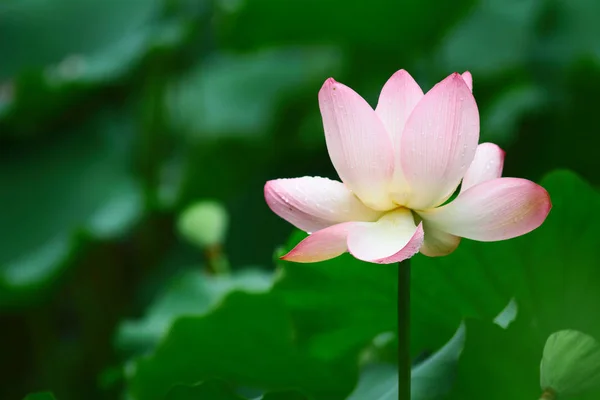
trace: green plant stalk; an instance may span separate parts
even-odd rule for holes
[[[398,264],[398,358],[398,392],[399,400],[409,400],[411,391],[411,368],[410,345],[410,260],[406,259]]]

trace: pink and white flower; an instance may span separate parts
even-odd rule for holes
[[[360,260],[377,263],[393,263],[409,258],[418,252],[428,256],[447,255],[456,249],[462,237],[479,241],[496,241],[508,239],[528,233],[541,225],[552,207],[549,196],[544,188],[526,179],[501,177],[504,153],[497,145],[490,143],[479,144],[479,113],[472,91],[472,76],[467,72],[448,76],[425,94],[412,77],[403,69],[391,77],[383,87],[375,110],[359,95],[348,87],[329,78],[319,91],[319,101],[329,155],[342,182],[319,177],[271,180],[265,184],[265,201],[276,214],[310,235],[282,258],[297,262],[315,262],[330,259],[347,251]],[[462,180],[460,194],[448,204],[444,204],[457,189]]]

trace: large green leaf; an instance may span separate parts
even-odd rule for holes
[[[337,258],[319,263],[307,264],[281,263],[281,276],[274,286],[274,292],[280,294],[292,312],[298,325],[298,341],[319,357],[334,358],[338,355],[357,352],[380,333],[389,332],[395,333],[397,329],[397,266],[372,264],[359,261],[347,254]],[[489,266],[486,261],[494,263],[512,262],[518,255],[506,248],[507,243],[484,244],[464,241],[456,252],[449,256],[441,258],[430,258],[419,255],[411,260],[412,275],[411,292],[411,349],[414,357],[424,351],[431,352],[441,347],[454,333],[464,316],[477,317],[491,321],[501,312],[514,294],[513,273],[507,271],[491,280]],[[305,237],[304,233],[296,232],[290,240],[286,250]]]
[[[509,267],[498,273],[498,268],[503,265],[513,265],[518,262],[519,253],[517,249],[511,248],[511,242],[482,243],[463,240],[458,249],[453,253],[445,257],[431,258],[420,255],[412,259],[411,340],[413,354],[423,351],[432,351],[439,347],[450,338],[457,326],[465,317],[471,317],[491,321],[506,307],[516,290],[514,280],[517,273]]]
[[[124,321],[119,328],[117,335],[117,345],[120,349],[141,351],[153,349],[166,334],[174,321],[178,318],[184,316],[203,315],[216,305],[230,292],[234,290],[240,290],[252,292],[262,292],[268,290],[272,282],[271,274],[259,270],[245,269],[230,275],[208,275],[198,270],[188,270],[175,277],[160,297],[149,306],[144,317],[140,320]]]
[[[538,399],[541,394],[539,383],[539,363],[541,359],[541,346],[528,335],[529,331],[522,320],[518,320],[505,330],[498,326],[487,322],[468,320],[466,345],[460,360],[457,381],[449,398],[459,400],[465,399],[478,398],[485,392],[485,398],[491,400],[520,399]]]
[[[493,400],[515,399],[513,400],[539,399],[542,393],[540,385],[540,362],[545,341],[540,341],[531,325],[519,317],[515,322],[506,329],[486,322],[471,320],[466,321],[467,333],[467,341],[459,365],[456,382],[451,394],[445,399],[450,400],[462,400],[480,397],[480,393],[486,393],[486,399]],[[598,398],[600,391],[595,391],[581,396],[569,397],[568,400],[593,400]]]
[[[300,350],[296,343],[293,321],[284,306],[275,294],[249,294],[234,291],[214,311],[205,316],[180,318],[175,321],[165,339],[149,357],[140,359],[134,365],[129,383],[130,394],[137,399],[160,399],[177,383],[191,384],[215,376],[237,385],[266,390],[285,390],[298,387],[316,400],[328,400],[343,399],[351,390],[356,380],[356,365],[346,360],[326,362],[310,356]]]
[[[342,355],[355,354],[368,344],[377,335],[384,332],[395,332],[397,328],[396,306],[397,302],[397,268],[393,265],[381,265],[364,263],[347,254],[325,262],[306,264],[300,264],[281,262],[280,276],[272,291],[282,297],[290,310],[298,327],[297,338],[300,345],[305,346],[310,353],[325,359],[334,359]],[[307,235],[298,231],[290,239],[289,248]]]
[[[518,256],[512,263],[486,261],[481,267],[491,270],[490,281],[505,273],[515,277],[513,281],[519,313],[518,321],[506,330],[481,322],[470,321],[467,328],[467,343],[464,355],[461,359],[458,383],[452,399],[472,398],[485,389],[488,399],[526,399],[540,395],[539,378],[539,365],[544,344],[549,335],[559,330],[570,329],[578,330],[596,337],[600,337],[600,322],[596,317],[600,312],[600,272],[598,268],[600,253],[597,240],[600,235],[600,194],[574,174],[567,171],[558,171],[548,175],[541,183],[549,192],[553,202],[553,209],[545,223],[535,231],[518,239],[507,242],[511,246],[505,250]],[[592,393],[589,398],[597,398],[598,393]]]
[[[215,380],[208,380],[197,385],[191,386],[178,385],[173,387],[166,396],[165,400],[199,400],[203,399],[212,400],[249,400],[239,395],[223,381]],[[307,400],[307,397],[296,391],[280,391],[276,392],[270,392],[266,393],[261,397],[253,400]]]
[[[233,392],[224,382],[216,380],[209,380],[193,386],[178,385],[174,386],[168,393],[165,398],[165,400],[195,400],[199,399],[222,400],[244,400],[244,398]]]
[[[427,359],[412,369],[411,378],[411,400],[431,400],[442,399],[450,389],[454,380],[456,365],[463,348],[465,336],[465,329],[462,325],[452,339],[442,348]],[[357,387],[347,400],[393,400],[398,399],[398,375],[396,365],[378,364],[367,366],[362,373]]]
[[[130,152],[133,126],[129,122],[113,114],[106,114],[92,121],[83,127],[57,136],[42,148],[20,145],[5,149],[0,160],[0,194],[3,204],[2,221],[0,225],[0,233],[4,239],[0,245],[0,306],[13,305],[40,295],[57,280],[71,258],[88,238],[107,239],[122,235],[140,218],[143,206],[141,192],[130,170]]]
[[[538,229],[532,233],[519,239],[522,262],[520,270],[522,277],[523,287],[518,299],[519,308],[535,321],[539,337],[544,341],[551,333],[563,329],[576,329],[600,338],[600,320],[592,317],[600,312],[600,270],[598,266],[600,259],[600,248],[597,241],[600,236],[600,193],[576,175],[568,171],[558,171],[548,175],[541,183],[549,191],[553,204],[553,208],[546,222]]]

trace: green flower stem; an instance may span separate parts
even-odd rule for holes
[[[409,400],[411,389],[411,368],[410,345],[410,260],[408,259],[398,263],[398,369],[399,375],[398,388],[399,400]]]

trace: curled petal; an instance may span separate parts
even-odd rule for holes
[[[423,224],[424,232],[424,242],[420,249],[420,252],[425,255],[431,257],[445,256],[453,252],[457,248],[460,243],[461,237],[456,236],[435,228],[425,221]]]
[[[288,253],[281,258],[282,260],[305,263],[324,261],[339,256],[347,251],[347,238],[348,230],[356,223],[352,222],[348,222],[331,226],[327,228],[318,231],[311,234],[297,245]]]
[[[338,223],[352,221],[374,221],[382,214],[364,206],[341,182],[319,177],[300,177],[302,178],[272,180],[267,182],[264,189],[264,193],[267,204],[277,215],[299,228],[307,232],[314,232]]]
[[[411,190],[406,206],[416,210],[426,209],[441,204],[456,188],[474,157],[479,137],[479,116],[477,106],[470,90],[461,76],[455,72],[431,89],[417,105],[408,120],[401,138],[400,159],[402,170]]]
[[[355,257],[364,261],[383,264],[399,262],[411,257],[418,252],[423,242],[423,231],[422,224],[416,226],[411,212],[407,209],[402,208],[388,213],[376,222],[368,223],[357,223],[350,228],[348,235],[348,250]]]
[[[462,182],[461,191],[462,192],[480,183],[501,177],[504,162],[505,152],[498,146],[492,143],[482,143],[477,148],[474,159],[466,172]]]
[[[461,76],[470,90],[472,91],[473,89],[473,79],[471,74],[469,71],[465,71]]]
[[[547,191],[540,186],[528,180],[516,178],[499,178],[483,182],[474,186],[462,193],[452,202],[442,207],[419,212],[420,216],[429,224],[435,228],[454,235],[480,241],[495,241],[508,239],[528,233],[541,225],[551,209],[551,202]]]
[[[406,122],[415,107],[424,95],[422,90],[406,70],[400,70],[393,75],[386,83],[382,89],[376,109],[377,114],[383,123],[393,142],[395,157],[394,175],[389,189],[394,200],[399,204],[405,203],[405,196],[407,192],[407,184],[403,175],[400,163],[400,140],[405,127]]]
[[[374,209],[383,210],[392,209],[394,205],[388,195],[388,186],[393,174],[394,164],[394,158],[392,142],[383,124],[375,112],[365,100],[350,88],[329,78],[324,84],[319,93],[319,100],[328,151],[333,164],[341,179],[366,205]]]

